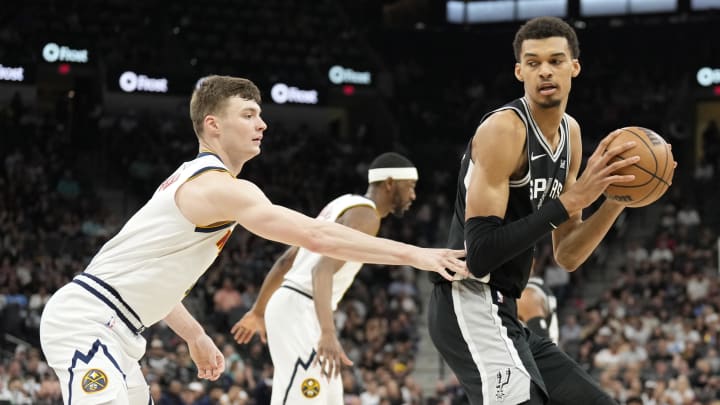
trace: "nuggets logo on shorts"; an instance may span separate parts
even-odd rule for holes
[[[303,381],[301,386],[301,390],[304,396],[311,399],[317,397],[320,391],[320,387],[319,383],[316,379],[308,378]]]
[[[99,392],[105,389],[108,384],[108,380],[106,374],[102,370],[96,369],[91,369],[83,376],[81,385],[84,392],[89,393],[94,393]]]

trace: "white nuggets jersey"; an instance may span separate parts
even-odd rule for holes
[[[125,225],[118,234],[106,243],[93,259],[83,274],[77,278],[87,290],[106,291],[115,291],[110,295],[102,294],[120,308],[114,297],[134,311],[144,326],[149,326],[164,318],[177,305],[216,258],[236,225],[234,221],[225,221],[204,226],[197,226],[186,219],[176,205],[175,194],[179,187],[204,172],[214,170],[232,175],[217,155],[209,152],[201,152],[196,159],[182,164],[171,176],[160,185],[152,197]]]
[[[321,258],[323,256],[300,247],[292,266],[285,277],[285,283],[312,296],[313,287],[312,278],[312,270]],[[334,222],[339,218],[349,209],[359,206],[368,206],[376,210],[374,202],[368,198],[358,195],[347,194],[339,197],[329,203],[320,213],[318,219]],[[352,262],[346,262],[334,275],[333,279],[332,302],[332,310],[336,309],[339,302],[364,263]]]

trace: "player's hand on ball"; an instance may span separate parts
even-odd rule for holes
[[[438,273],[447,280],[452,281],[454,277],[447,271],[449,270],[466,277],[470,274],[464,261],[459,259],[466,256],[465,250],[438,249],[424,248],[418,248],[418,253],[413,256],[413,261],[412,266],[422,270],[431,271]]]
[[[315,363],[321,367],[321,373],[329,379],[335,377],[339,377],[340,375],[342,365],[352,366],[353,362],[348,357],[341,346],[334,332],[322,333],[317,345],[317,355]]]
[[[253,310],[249,310],[230,330],[233,335],[236,342],[240,344],[244,344],[249,343],[255,333],[258,333],[262,342],[266,344],[266,329],[264,319],[264,317]]]
[[[609,147],[619,133],[611,133],[602,140],[587,161],[585,169],[575,182],[570,185],[560,198],[570,217],[578,213],[598,199],[611,183],[626,183],[634,180],[636,176],[616,174],[620,169],[636,163],[640,159],[638,155],[624,156],[623,158],[613,159],[636,146],[636,141],[626,142]]]
[[[222,353],[207,334],[203,334],[196,339],[187,342],[190,355],[198,370],[198,378],[214,381],[218,379],[225,369],[225,360]]]

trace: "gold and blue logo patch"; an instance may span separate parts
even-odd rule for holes
[[[301,389],[303,395],[307,398],[312,399],[318,396],[320,391],[320,384],[316,379],[312,378],[307,378],[302,382]]]
[[[83,391],[90,394],[99,392],[104,390],[107,386],[109,382],[106,374],[102,370],[98,369],[91,369],[83,376],[81,384]]]

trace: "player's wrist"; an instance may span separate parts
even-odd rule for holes
[[[583,203],[579,197],[570,192],[559,195],[558,199],[561,204],[567,212],[568,216],[571,217],[581,212],[584,207]]]

